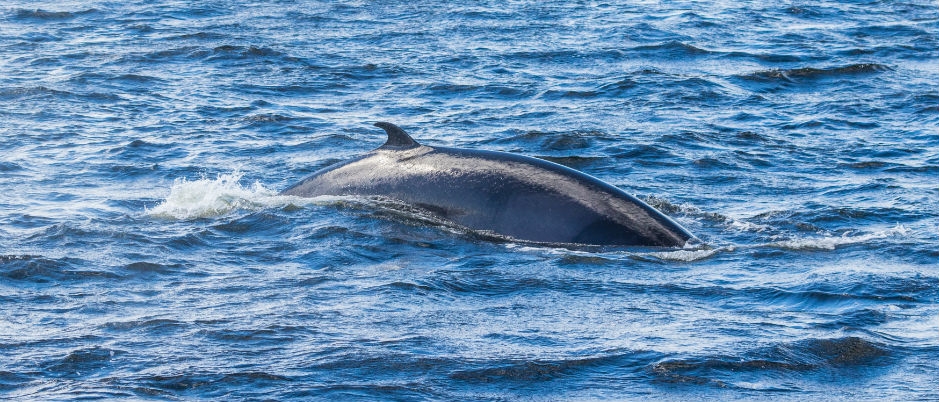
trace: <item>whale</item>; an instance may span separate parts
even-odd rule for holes
[[[373,124],[387,132],[387,141],[378,148],[359,156],[323,168],[282,191],[281,195],[302,197],[343,196],[377,197],[397,201],[448,222],[476,232],[524,242],[543,244],[607,246],[683,247],[696,238],[676,222],[654,208],[617,187],[580,171],[542,159],[506,152],[430,146],[420,144],[401,128],[387,121]]]

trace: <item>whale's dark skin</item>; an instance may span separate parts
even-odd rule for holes
[[[693,235],[655,209],[621,190],[596,178],[564,166],[536,158],[501,152],[425,146],[419,144],[400,128],[390,123],[381,122],[374,124],[388,132],[388,141],[377,149],[354,159],[326,167],[285,190],[281,194],[304,197],[331,196],[380,196],[398,200],[425,210],[436,216],[474,230],[494,233],[525,241],[558,244],[682,247]]]

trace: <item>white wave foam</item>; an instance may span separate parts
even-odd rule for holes
[[[696,261],[708,258],[722,251],[733,251],[734,247],[725,248],[721,247],[721,248],[689,250],[679,250],[656,252],[642,254],[639,256],[647,256],[656,258],[662,260],[688,262]]]
[[[734,219],[730,219],[727,224],[730,228],[737,231],[746,232],[764,232],[772,230],[772,227],[768,225],[760,224]]]
[[[889,229],[867,233],[854,235],[847,233],[841,236],[828,236],[816,238],[803,238],[789,239],[776,242],[771,242],[766,246],[776,247],[794,250],[833,250],[840,246],[867,242],[871,240],[887,238],[893,236],[902,236],[908,234],[910,231],[898,223],[895,227]]]
[[[220,175],[214,179],[203,178],[192,181],[183,178],[175,180],[169,194],[164,201],[152,209],[148,209],[147,213],[152,216],[176,219],[193,219],[220,216],[239,209],[256,210],[273,207],[285,206],[296,202],[296,197],[279,196],[276,191],[268,189],[258,182],[248,187],[242,186],[239,182],[243,175],[236,171],[229,174]]]

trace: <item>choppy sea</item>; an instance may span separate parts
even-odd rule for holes
[[[934,0],[890,1],[539,2],[93,1],[39,2],[12,0],[0,9],[0,399],[253,400],[915,400],[939,400],[939,26],[939,7]],[[393,121],[426,145],[505,151],[548,159],[594,175],[652,204],[696,234],[705,245],[687,249],[613,249],[554,248],[488,238],[431,222],[373,201],[347,198],[299,199],[277,193],[318,169],[377,147],[386,139],[374,121]]]

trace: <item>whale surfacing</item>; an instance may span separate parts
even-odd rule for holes
[[[541,159],[503,152],[423,146],[395,124],[381,122],[374,124],[386,131],[388,139],[381,147],[353,159],[327,166],[280,193],[299,197],[334,196],[380,196],[394,199],[424,210],[433,215],[473,230],[489,232],[519,240],[539,243],[588,245],[681,247],[694,237],[685,229],[652,207],[616,187],[579,171]]]

